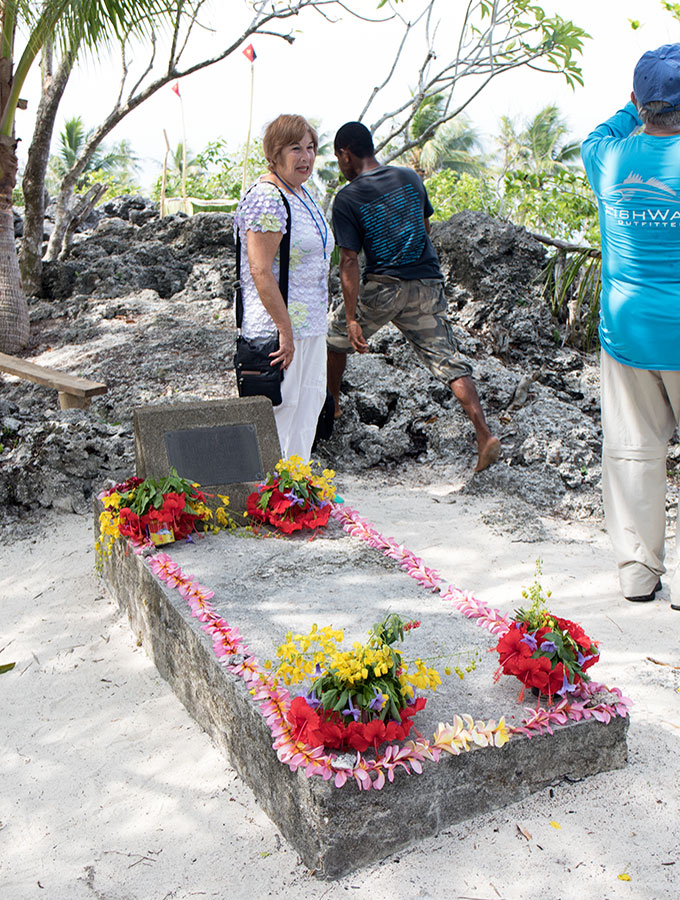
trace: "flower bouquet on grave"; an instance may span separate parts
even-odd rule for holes
[[[335,474],[332,470],[325,469],[321,474],[313,474],[313,463],[306,463],[298,456],[293,456],[289,459],[282,459],[276,464],[274,476],[268,473],[265,482],[258,485],[257,490],[249,495],[246,502],[247,515],[258,521],[272,525],[286,535],[303,528],[314,529],[327,525],[331,510],[331,502],[337,493],[331,482]]]
[[[208,496],[201,491],[199,485],[180,477],[173,467],[169,476],[159,481],[152,478],[143,479],[132,477],[102,492],[98,496],[105,508],[99,517],[100,535],[95,547],[99,556],[110,555],[114,541],[121,537],[127,537],[139,546],[158,546],[186,538],[200,526],[215,533],[223,528],[235,528],[235,523],[227,511],[229,498],[219,494],[220,505],[213,511],[206,503]]]
[[[585,671],[599,660],[598,645],[587,636],[581,626],[573,621],[555,616],[546,609],[546,602],[550,595],[549,590],[545,595],[537,577],[542,573],[539,559],[533,585],[522,593],[524,597],[532,601],[527,611],[521,608],[515,612],[510,628],[499,640],[495,650],[499,653],[500,666],[495,675],[496,682],[504,674],[514,675],[523,683],[520,701],[527,686],[540,695],[547,696],[549,704],[553,702],[553,697],[565,698],[570,693],[577,691],[579,684],[591,680]]]
[[[287,633],[285,642],[276,650],[280,661],[276,674],[288,685],[302,682],[311,676],[312,682],[308,691],[292,700],[287,717],[293,731],[293,738],[312,747],[324,746],[329,749],[351,749],[362,752],[372,746],[377,751],[382,742],[406,740],[413,725],[413,716],[426,705],[426,698],[416,696],[415,689],[434,688],[441,683],[440,675],[420,659],[414,660],[412,672],[395,643],[403,640],[406,632],[419,626],[420,622],[406,621],[394,613],[372,627],[367,644],[355,642],[349,651],[339,648],[344,636],[342,631],[314,626],[308,635]]]

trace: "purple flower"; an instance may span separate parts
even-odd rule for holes
[[[345,716],[352,716],[355,722],[360,718],[361,712],[359,708],[353,706],[352,701],[351,695],[350,694],[348,709],[343,710],[342,714]]]
[[[296,494],[293,489],[283,494],[286,499],[290,500],[292,504],[300,506],[304,505],[305,501]]]
[[[375,695],[373,700],[369,703],[369,709],[376,711],[381,711],[383,704],[383,693],[376,688],[374,688]]]
[[[577,651],[577,662],[578,666],[582,668],[584,664],[594,657],[591,655],[585,656],[579,651]]]
[[[557,648],[553,641],[546,640],[541,643],[540,648],[541,652],[549,653],[556,652]]]
[[[537,647],[537,642],[534,634],[530,633],[526,633],[519,641],[529,646],[532,651],[535,651]]]
[[[307,694],[303,696],[308,705],[313,709],[317,709],[321,704],[321,700],[317,698],[317,697],[313,689]]]
[[[563,697],[565,697],[567,693],[571,693],[577,690],[577,684],[570,684],[567,679],[565,672],[563,675],[563,681],[562,688],[556,692]]]

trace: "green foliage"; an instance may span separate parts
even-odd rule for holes
[[[546,295],[549,301],[552,314],[567,325],[567,340],[571,344],[587,351],[593,350],[597,344],[597,331],[599,320],[599,302],[601,290],[601,256],[597,250],[588,248],[569,254],[563,250],[557,250],[551,257],[543,274]]]
[[[186,190],[188,196],[209,200],[221,198],[240,199],[242,186],[245,145],[241,145],[234,153],[230,152],[226,139],[219,138],[210,143],[187,164]],[[250,184],[258,176],[268,170],[260,139],[251,143],[246,166],[246,185]],[[167,175],[166,196],[180,196],[182,188],[181,177],[181,153],[179,161],[173,169],[169,167]],[[152,198],[160,200],[162,176],[159,176],[152,190]]]
[[[19,186],[14,186],[12,193],[12,201],[13,205],[19,207],[23,207],[25,204],[24,196],[22,188]]]
[[[424,181],[435,210],[434,220],[444,220],[463,209],[480,210],[493,216],[506,218],[528,229],[565,241],[583,240],[596,245],[600,242],[596,201],[582,169],[570,163],[578,153],[578,143],[566,141],[567,131],[556,107],[548,106],[543,109],[521,130],[506,116],[501,121],[501,130],[498,140],[502,152],[495,165],[489,165],[483,175],[443,169]]]
[[[141,187],[131,174],[123,173],[114,173],[100,169],[94,169],[85,173],[75,193],[84,194],[93,184],[100,183],[108,185],[106,192],[98,202],[102,203],[118,196],[131,195],[144,193]]]
[[[516,120],[507,116],[502,116],[500,122],[500,132],[497,141],[503,157],[502,165],[504,169],[518,169],[537,172],[554,172],[580,163],[580,142],[567,140],[569,129],[556,105],[550,104],[544,107],[532,118],[519,125]]]
[[[449,169],[445,169],[426,179],[425,184],[429,197],[435,211],[433,217],[433,221],[445,221],[456,213],[466,209],[483,211],[493,216],[498,216],[501,206],[501,198],[489,178],[465,173],[461,174]]]
[[[494,56],[501,63],[511,61],[521,50],[528,56],[534,54],[551,67],[543,70],[562,72],[569,86],[583,85],[582,72],[576,61],[582,50],[584,39],[590,37],[585,31],[570,21],[562,19],[559,15],[547,16],[543,8],[526,0],[514,0],[503,9],[503,19],[507,21],[508,38]],[[500,16],[498,0],[478,0],[482,20]]]
[[[481,148],[477,132],[466,115],[461,114],[428,132],[446,113],[446,100],[443,94],[435,94],[424,98],[414,115],[409,126],[408,132],[410,140],[423,140],[420,144],[405,152],[398,160],[402,164],[412,167],[423,176],[430,176],[443,169],[450,169],[459,173],[466,172],[477,174],[484,168],[484,162],[479,152]]]
[[[43,0],[39,3],[28,0],[0,0],[0,22],[3,28],[0,55],[9,64],[3,73],[12,89],[3,95],[3,105],[0,109],[0,134],[12,135],[16,110],[24,83],[43,46],[47,43],[54,43],[64,52],[76,53],[83,46],[92,51],[125,37],[150,35],[160,20],[171,21],[177,13],[176,4],[168,0],[79,0],[73,3],[62,0]],[[23,51],[15,47],[15,35],[26,36]]]
[[[0,433],[0,454],[2,454],[5,449],[10,450],[14,449],[20,443],[20,438],[17,432],[6,426],[2,430]]]
[[[184,494],[188,503],[192,495],[194,486],[192,482],[179,476],[176,470],[173,466],[169,475],[159,481],[152,478],[147,478],[133,490],[121,495],[121,507],[125,506],[129,500],[129,508],[136,514],[140,516],[146,513],[152,508],[161,509],[164,503],[164,494],[175,493],[179,495]]]
[[[503,213],[514,222],[530,230],[545,233],[552,237],[567,241],[584,240],[591,244],[599,244],[599,229],[596,200],[582,170],[558,169],[554,171],[534,172],[516,170],[505,172]]]
[[[95,183],[99,182],[108,184],[106,198],[133,193],[137,193],[140,189],[135,179],[135,175],[139,169],[139,159],[128,140],[122,140],[108,148],[102,144],[93,154],[76,186],[76,193],[84,193]],[[66,121],[63,129],[59,136],[59,153],[50,156],[46,176],[46,185],[49,193],[56,193],[63,178],[78,159],[93,131],[86,130],[81,117],[77,116]]]
[[[545,625],[548,617],[547,602],[551,596],[551,591],[544,591],[539,579],[542,574],[542,560],[537,558],[534,579],[531,586],[527,589],[522,590],[522,597],[531,603],[528,609],[521,608],[515,611],[514,616],[515,621],[526,623],[530,631],[537,630]]]
[[[661,4],[663,8],[671,14],[676,20],[680,21],[680,3],[674,2],[668,2],[668,0],[662,0]]]

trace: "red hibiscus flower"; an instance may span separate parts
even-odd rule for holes
[[[391,720],[384,722],[380,717],[365,723],[352,721],[346,725],[338,714],[324,711],[318,713],[310,707],[303,696],[293,699],[287,718],[292,726],[295,739],[302,740],[313,748],[322,745],[329,749],[343,749],[349,747],[359,752],[363,752],[372,746],[377,753],[381,743],[405,740],[413,726],[412,717],[426,705],[426,698],[420,696],[414,704],[400,711],[401,721]]]

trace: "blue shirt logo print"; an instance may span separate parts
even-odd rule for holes
[[[379,266],[392,265],[409,265],[417,262],[422,256],[426,241],[422,202],[413,186],[407,184],[384,195],[378,199],[361,205],[359,211],[361,224],[364,230],[367,249],[375,259]]]

